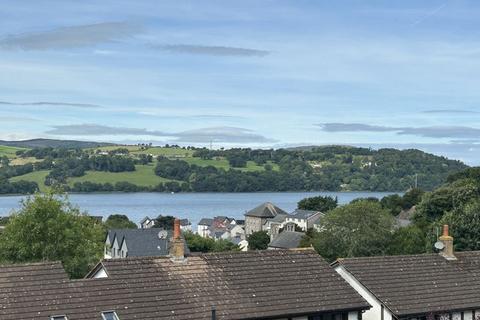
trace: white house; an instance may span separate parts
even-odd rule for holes
[[[198,234],[202,237],[210,237],[210,228],[212,227],[213,223],[213,219],[209,218],[202,218],[198,224],[197,227],[197,234]]]
[[[337,273],[351,285],[372,307],[363,314],[363,320],[387,320],[396,319],[423,320],[427,319],[438,320],[468,320],[477,319],[480,315],[480,281],[479,277],[480,251],[464,252],[453,253],[453,238],[448,235],[448,226],[444,226],[444,233],[439,239],[438,248],[443,248],[439,253],[414,255],[394,256],[384,256],[357,258],[339,259],[332,265]]]

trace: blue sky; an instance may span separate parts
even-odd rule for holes
[[[480,163],[480,89],[480,3],[476,1],[280,1],[243,0],[239,1],[85,1],[31,1],[3,0],[0,12],[0,139],[54,138],[125,142],[177,143],[183,145],[226,147],[236,146],[271,147],[322,144],[343,144],[378,147],[418,148],[474,164]]]

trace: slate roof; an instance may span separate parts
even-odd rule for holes
[[[199,225],[211,226],[213,223],[213,219],[209,218],[202,218],[198,224]]]
[[[113,229],[108,231],[108,235],[111,241],[112,241],[115,234],[120,247],[124,238],[126,242],[128,251],[128,256],[132,257],[149,256],[165,256],[169,254],[169,242],[172,235],[172,231],[167,231],[168,235],[166,239],[160,239],[157,234],[164,229],[159,228],[150,228],[146,229]]]
[[[190,223],[189,219],[180,219],[180,225],[183,226],[187,226],[191,225],[191,221]]]
[[[389,309],[398,317],[431,313],[436,313],[480,308],[480,250],[470,252],[456,252],[457,261],[450,261],[437,254],[431,254],[400,256],[388,256],[340,259],[333,265],[341,265],[359,281]]]
[[[38,274],[27,280],[5,285],[5,271],[0,271],[0,320],[33,319],[47,319],[52,315],[66,315],[69,320],[84,320],[99,319],[102,311],[115,310],[121,320],[145,319],[152,320],[210,320],[212,305],[217,309],[217,320],[247,320],[308,315],[334,311],[354,311],[369,308],[368,304],[317,254],[311,250],[268,250],[262,251],[203,254],[189,257],[185,263],[174,263],[168,258],[157,257],[105,260],[101,263],[110,277],[99,279],[86,279],[71,281],[58,280],[56,276],[50,280],[38,275],[51,273],[43,267],[38,267],[39,271],[29,271]],[[7,272],[7,277],[18,280],[20,273],[16,270],[23,270],[24,266],[16,266]],[[283,281],[277,281],[280,273]]]
[[[298,248],[301,240],[304,235],[305,234],[301,232],[289,231],[284,231],[280,233],[279,233],[277,237],[269,244],[269,248],[273,248],[288,249]]]
[[[266,202],[245,213],[245,216],[247,216],[265,218],[272,218],[279,214],[283,214],[288,215],[288,213],[273,204],[269,202]]]
[[[281,214],[277,214],[276,216],[268,220],[268,221],[272,222],[281,223],[285,221],[287,217],[290,217],[290,215]]]
[[[316,214],[320,213],[322,212],[309,210],[296,209],[291,215],[292,218],[301,219],[307,219]]]

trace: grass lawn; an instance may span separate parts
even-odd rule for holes
[[[14,158],[10,160],[10,165],[14,165],[12,166],[19,165],[23,165],[25,164],[39,162],[44,160],[40,159],[37,159],[34,157],[29,157],[25,158]]]
[[[21,150],[27,150],[23,148],[12,147],[8,146],[1,146],[0,144],[0,157],[2,156],[6,156],[9,158],[14,158],[16,157],[15,152]]]
[[[21,176],[17,176],[10,179],[12,182],[21,180],[32,181],[37,183],[39,187],[42,192],[46,191],[48,187],[47,188],[44,184],[45,178],[48,174],[50,170],[43,170],[39,171],[35,171]]]
[[[172,181],[171,180],[156,176],[154,172],[154,167],[156,167],[153,164],[149,165],[136,165],[136,171],[130,172],[121,172],[117,173],[98,171],[87,171],[85,175],[81,177],[69,178],[68,182],[71,187],[76,182],[81,182],[88,181],[96,183],[110,183],[114,184],[118,182],[126,181],[140,186],[153,186],[163,182]]]

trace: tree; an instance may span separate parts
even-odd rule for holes
[[[322,229],[312,241],[314,246],[318,253],[327,259],[332,261],[339,257],[373,256],[386,253],[393,227],[394,220],[390,213],[381,207],[380,203],[366,200],[361,200],[335,209],[326,214],[322,221]]]
[[[250,236],[249,235],[247,240],[248,242],[248,246],[249,250],[263,250],[267,249],[270,242],[270,237],[267,233],[266,231],[256,231],[258,232],[253,232]]]
[[[395,231],[392,236],[388,250],[388,254],[393,255],[399,255],[418,254],[425,253],[426,249],[426,235],[421,229],[414,225],[409,226],[400,228]]]
[[[154,227],[155,228],[161,228],[165,230],[173,230],[174,220],[175,222],[175,217],[171,216],[160,216],[155,220]]]
[[[457,208],[444,215],[441,221],[441,224],[446,224],[450,225],[451,233],[454,238],[455,249],[459,251],[463,251],[480,250],[480,200],[476,200],[467,204],[461,208]]]
[[[20,210],[12,215],[0,239],[0,260],[9,263],[17,263],[61,260],[66,271],[73,277],[78,278],[84,276],[97,261],[101,258],[103,250],[104,230],[102,226],[89,216],[81,213],[78,208],[73,207],[65,196],[49,193],[45,194],[37,194],[23,202]]]
[[[185,232],[184,237],[191,252],[215,252],[236,251],[240,250],[239,246],[235,244],[230,241],[222,239],[218,240],[214,240],[213,238],[206,238],[194,233],[190,232]]]
[[[117,214],[113,214],[108,217],[104,224],[107,229],[135,229],[137,228],[137,224],[129,220],[129,218],[125,215]]]
[[[329,211],[337,207],[338,203],[338,199],[336,197],[334,198],[330,196],[315,196],[317,197],[312,197],[303,199],[299,201],[297,205],[298,209],[318,211],[325,212]]]

